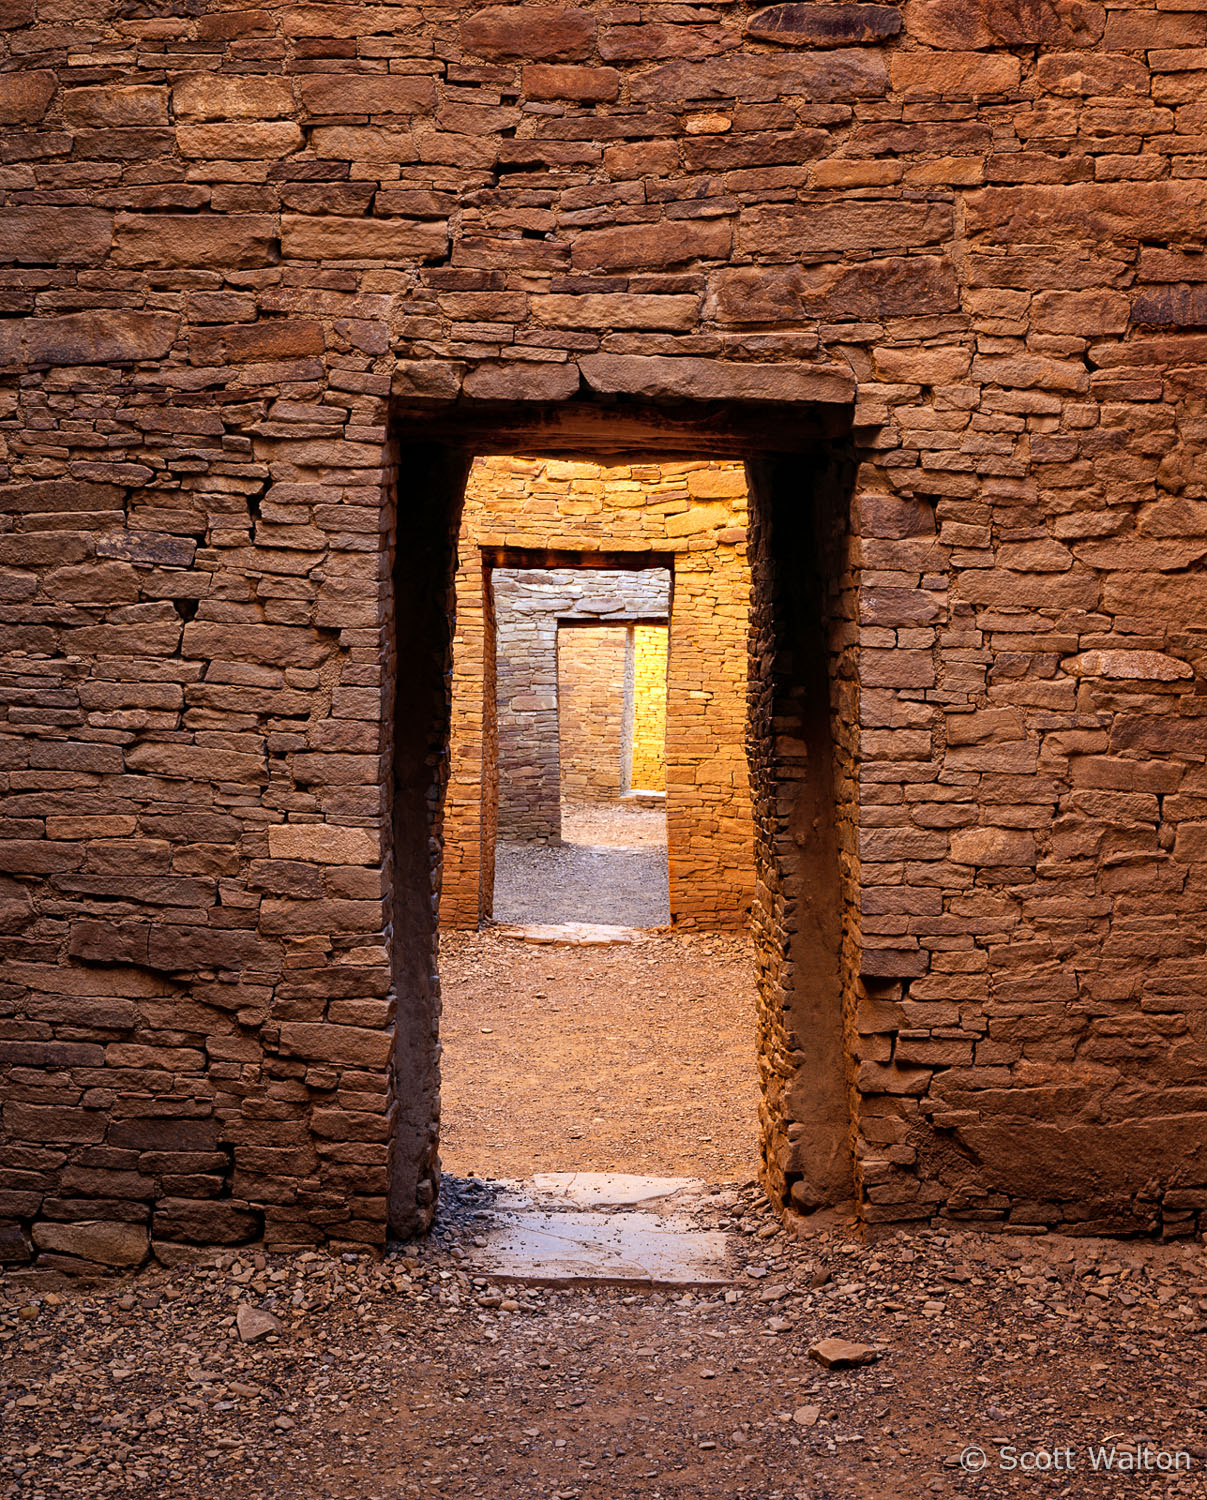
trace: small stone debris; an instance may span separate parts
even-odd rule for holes
[[[879,1360],[882,1351],[876,1346],[851,1342],[837,1338],[819,1340],[808,1348],[808,1356],[827,1369],[838,1369],[867,1365]]]
[[[1062,1444],[1132,1443],[1166,1431],[1199,1462],[1207,1392],[1200,1351],[1207,1304],[1202,1246],[998,1239],[960,1231],[892,1236],[872,1246],[830,1228],[802,1246],[787,1236],[765,1255],[766,1282],[634,1291],[630,1285],[497,1285],[474,1267],[472,1249],[497,1185],[458,1197],[447,1183],[434,1235],[386,1253],[262,1255],[247,1249],[127,1280],[78,1285],[0,1274],[0,1408],[6,1464],[0,1500],[55,1500],[69,1479],[74,1500],[117,1500],[154,1493],[189,1500],[228,1494],[311,1500],[419,1500],[420,1492],[464,1500],[504,1494],[594,1496],[670,1494],[670,1475],[698,1464],[692,1491],[711,1497],[797,1500],[806,1471],[809,1495],[963,1494],[959,1457],[969,1443],[991,1454],[1025,1430],[1059,1430]],[[280,1317],[285,1333],[249,1345],[236,1330],[240,1302],[248,1313]],[[704,1193],[689,1216],[699,1231],[731,1221],[732,1200]],[[767,1318],[788,1308],[796,1329],[774,1334]],[[1100,1416],[1103,1393],[1131,1422]],[[834,1269],[824,1289],[808,1286],[819,1265]],[[763,1302],[763,1287],[790,1289],[783,1301]],[[946,1291],[941,1318],[922,1309]],[[849,1326],[863,1342],[825,1336]]]
[[[267,1310],[241,1303],[236,1314],[236,1325],[240,1339],[245,1343],[254,1343],[271,1335],[279,1335],[284,1332],[284,1326],[280,1319]]]

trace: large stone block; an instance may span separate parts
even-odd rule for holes
[[[362,163],[408,163],[417,160],[418,150],[410,130],[395,127],[334,125],[315,127],[310,135],[314,151],[324,159]],[[326,193],[313,204],[313,212],[331,212],[330,195]],[[379,213],[387,201],[379,192],[377,206]],[[309,206],[298,203],[289,206],[310,211]],[[367,202],[359,206],[360,213],[368,206]],[[356,213],[355,209],[344,212]]]
[[[1126,57],[1090,52],[1050,54],[1039,58],[1036,73],[1037,81],[1044,92],[1065,97],[1090,96],[1148,96],[1151,79],[1148,68],[1140,61]]]
[[[107,1121],[105,1113],[97,1108],[89,1110],[63,1105],[42,1105],[11,1100],[4,1104],[3,1115],[5,1135],[8,1140],[29,1143],[65,1144],[96,1143],[105,1138]]]
[[[486,6],[473,12],[461,25],[460,33],[462,46],[477,56],[541,61],[559,59],[577,59],[589,56],[595,37],[596,23],[590,9],[516,4]]]
[[[985,188],[965,195],[967,233],[998,243],[1086,240],[1097,243],[1200,235],[1207,208],[1207,182],[1187,180]]]
[[[184,626],[182,649],[185,656],[211,660],[262,662],[282,667],[316,667],[327,657],[331,648],[308,628],[267,625],[243,625],[195,620]]]
[[[254,932],[233,928],[161,924],[152,926],[148,935],[145,959],[140,960],[149,968],[165,973],[194,972],[200,969],[215,969],[237,973],[252,971],[271,974],[281,968],[281,951],[278,945],[265,941]]]
[[[848,369],[830,365],[742,363],[735,361],[654,356],[588,355],[579,362],[587,383],[599,392],[635,394],[656,399],[671,398],[796,403],[845,403],[854,400],[855,380]]]
[[[289,117],[295,113],[296,106],[291,79],[282,76],[268,75],[207,72],[185,75],[172,86],[172,107],[177,120],[265,120]]]
[[[752,54],[699,61],[673,61],[634,78],[630,86],[633,99],[644,102],[670,103],[736,99],[749,103],[798,96],[808,100],[841,101],[879,98],[888,92],[889,76],[881,57],[853,49],[829,52],[818,56],[797,56]]]
[[[251,323],[209,326],[193,330],[189,341],[190,358],[194,363],[205,364],[237,363],[255,360],[268,360],[322,354],[324,349],[322,324],[316,319],[283,317],[266,319]]]
[[[1036,855],[1035,835],[1025,830],[993,827],[974,827],[954,831],[951,835],[950,859],[957,864],[977,866],[1026,866],[1034,864]]]
[[[98,309],[92,312],[75,313],[53,318],[34,318],[26,320],[24,327],[24,348],[26,361],[33,365],[107,364],[159,359],[169,353],[181,322],[176,314]]]
[[[432,79],[401,74],[381,74],[361,75],[345,73],[341,74],[302,74],[298,80],[298,91],[305,111],[311,115],[412,115],[432,112],[436,102],[436,88]]]
[[[127,750],[125,760],[127,769],[154,775],[191,780],[207,780],[257,783],[267,778],[262,756],[208,746],[149,742],[136,745]]]
[[[307,1059],[357,1067],[384,1068],[388,1063],[393,1047],[393,1028],[380,1030],[326,1023],[285,1022],[280,1025],[280,1047],[283,1055],[301,1056]]]
[[[745,254],[776,256],[789,260],[804,255],[835,255],[854,251],[909,250],[950,240],[954,232],[952,210],[948,204],[893,201],[840,202],[829,200],[806,206],[770,205],[744,209],[740,215],[739,246]]]
[[[147,127],[162,126],[169,124],[168,100],[170,91],[164,86],[148,84],[108,84],[66,89],[61,100],[66,123],[79,126]]]
[[[373,865],[380,862],[383,853],[380,834],[371,828],[346,828],[324,823],[292,823],[272,825],[267,829],[270,853],[274,859],[293,859],[340,865]]]
[[[611,329],[672,329],[686,331],[694,328],[699,314],[700,300],[697,296],[629,293],[589,293],[585,294],[537,294],[531,298],[530,309],[534,321],[543,327],[600,330]]]
[[[152,1222],[152,1235],[156,1241],[182,1242],[201,1245],[235,1245],[258,1239],[260,1232],[260,1219],[244,1205],[223,1201],[201,1201],[186,1199],[163,1198],[156,1206]]]
[[[828,48],[887,40],[900,32],[902,25],[901,12],[896,6],[876,4],[785,3],[770,6],[756,12],[746,23],[746,34],[758,40],[777,42],[785,45]]]
[[[891,73],[893,90],[909,96],[931,96],[958,98],[1014,92],[1019,87],[1022,66],[1016,57],[976,52],[947,51],[939,53],[914,52],[897,54],[893,59]]]
[[[732,240],[732,222],[728,219],[664,221],[585,231],[574,240],[571,253],[572,264],[578,269],[602,271],[661,267],[684,264],[701,259],[723,259],[729,256]]]
[[[121,213],[115,220],[114,262],[130,268],[213,267],[225,270],[269,265],[276,260],[278,244],[278,224],[271,215],[234,213],[158,214]]]
[[[579,367],[572,363],[541,363],[513,360],[487,363],[472,368],[464,377],[463,390],[465,395],[479,400],[498,401],[564,401],[577,393],[580,383]]]
[[[303,259],[378,260],[409,262],[443,258],[447,250],[449,230],[444,222],[397,219],[331,218],[286,214],[282,218],[282,251],[284,255]]]
[[[1032,1110],[1021,1088],[1014,1106],[997,1095],[995,1101],[1005,1117],[983,1119],[956,1127],[956,1139],[971,1156],[984,1187],[1033,1201],[1098,1202],[1107,1194],[1121,1193],[1129,1203],[1136,1182],[1163,1181],[1170,1161],[1199,1162],[1207,1150],[1207,1113],[1163,1114],[1151,1119],[1082,1121],[1026,1118],[1027,1114],[1048,1113],[1052,1105],[1040,1097]],[[1103,1087],[1102,1078],[1088,1079],[1097,1099]]]
[[[176,145],[182,157],[209,160],[276,160],[301,149],[304,144],[303,132],[296,123],[283,121],[250,122],[216,122],[180,126],[176,132]]]
[[[1173,329],[1184,328],[1207,329],[1207,286],[1174,286],[1139,292],[1132,300],[1129,320],[1134,326]]]
[[[955,49],[1034,45],[1089,46],[1103,39],[1106,7],[1097,0],[909,0],[904,10],[907,35],[930,46]]]
[[[0,262],[73,266],[94,266],[104,261],[113,240],[113,215],[106,211],[84,207],[58,208],[11,205],[0,210]]]
[[[615,99],[619,92],[621,74],[617,69],[606,67],[588,67],[560,64],[535,63],[524,66],[522,77],[523,91],[531,100],[572,100],[580,102],[603,102]]]
[[[954,266],[946,257],[920,255],[863,261],[855,265],[767,266],[719,270],[710,279],[709,311],[724,323],[778,323],[800,317],[821,316],[831,320],[861,320],[900,316],[925,316],[955,311],[959,305],[959,290]]]
[[[71,1224],[44,1222],[35,1225],[32,1232],[34,1244],[40,1249],[74,1257],[113,1268],[129,1268],[138,1266],[146,1259],[149,1249],[147,1228],[136,1224],[85,1220]]]
[[[57,75],[48,69],[33,69],[26,71],[1,73],[0,78],[0,124],[14,125],[38,123],[46,113],[57,87]]]

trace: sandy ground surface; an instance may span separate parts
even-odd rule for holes
[[[627,848],[570,844],[547,846],[499,841],[497,846],[493,914],[498,923],[546,923],[583,922],[646,928],[665,926],[670,922],[666,849]]]
[[[755,1051],[755,982],[750,943],[745,937],[650,934],[636,944],[599,948],[542,947],[500,937],[489,929],[479,933],[445,933],[441,938],[442,1023],[442,1161],[455,1174],[523,1177],[542,1171],[609,1170],[721,1180],[753,1177],[757,1156],[758,1088]]]
[[[754,1142],[753,982],[747,945],[732,939],[651,935],[633,947],[548,950],[484,933],[444,938],[446,1080],[445,1179],[435,1233],[387,1252],[269,1256],[238,1248],[131,1277],[84,1283],[37,1271],[0,1274],[0,1500],[736,1500],[1102,1499],[1143,1495],[1207,1500],[1207,1260],[1203,1247],[933,1231],[897,1232],[869,1246],[842,1221],[784,1229],[751,1183]],[[467,1175],[606,1169],[706,1177],[712,1184],[693,1211],[692,1227],[725,1231],[734,1247],[727,1284],[690,1292],[581,1284],[553,1287],[494,1281],[479,1270],[497,1188]],[[874,1363],[825,1370],[808,1351],[831,1336],[870,1346]],[[239,1313],[276,1319],[254,1343],[240,1337]]]
[[[563,802],[561,809],[562,836],[566,841],[586,845],[632,847],[665,847],[667,838],[665,808],[632,806],[623,802],[597,803],[577,803]]]
[[[730,1288],[698,1293],[493,1285],[473,1271],[476,1210],[490,1192],[450,1183],[439,1232],[425,1244],[398,1246],[386,1261],[314,1253],[288,1259],[228,1251],[211,1267],[177,1268],[94,1286],[65,1286],[11,1274],[0,1282],[0,1496],[47,1500],[102,1496],[118,1500],[436,1500],[926,1500],[930,1498],[1207,1496],[1207,1378],[1202,1357],[1206,1287],[1202,1248],[927,1233],[897,1236],[870,1248],[840,1229],[798,1242],[737,1189],[720,1189],[699,1219],[731,1230],[739,1249]],[[877,1363],[827,1372],[807,1355],[817,1338],[838,1335],[880,1348]],[[241,1304],[275,1312],[281,1329],[263,1342],[241,1343],[234,1321]],[[1182,1455],[1177,1476],[1118,1468],[1121,1454]],[[1092,1470],[1097,1449],[1114,1454],[1114,1470]]]

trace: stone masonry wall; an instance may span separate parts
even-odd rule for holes
[[[560,620],[636,619],[669,614],[669,573],[663,568],[636,572],[570,568],[524,569],[494,568],[489,578],[495,605],[496,704],[499,742],[499,836],[531,842],[556,841],[561,835],[562,766],[558,747],[563,726],[558,693],[558,637]],[[490,696],[483,692],[482,702],[489,706]]]
[[[558,631],[559,737],[563,787],[567,803],[595,803],[616,801],[621,793],[621,765],[625,747],[625,678],[629,660],[630,630],[616,626],[567,628]]]
[[[632,630],[632,683],[631,696],[632,718],[626,791],[666,792],[666,761],[665,752],[669,637],[666,627],[650,624],[638,624]]]
[[[481,621],[487,583],[482,554],[502,549],[579,553],[614,564],[626,553],[672,563],[666,758],[670,908],[674,922],[723,928],[745,925],[753,890],[752,840],[744,744],[746,652],[749,575],[745,560],[746,487],[741,464],[702,461],[603,465],[591,462],[495,458],[476,462],[468,485],[460,535],[452,697],[452,764],[444,824],[445,850],[441,921],[446,926],[475,926],[489,911],[490,892],[483,877],[482,811],[497,795],[482,762],[484,699],[481,683],[482,662],[491,649]],[[665,585],[650,585],[664,606]],[[585,600],[607,599],[591,590]]]
[[[431,1213],[436,1055],[430,874],[440,846],[438,738],[401,758],[396,706],[435,634],[411,633],[413,528],[433,495],[456,527],[456,465],[472,451],[754,458],[847,443],[815,532],[835,540],[820,631],[829,678],[846,1026],[839,1053],[856,1198],[868,1220],[942,1219],[1093,1231],[1190,1234],[1207,1215],[1207,887],[1207,129],[1207,0],[908,0],[866,5],[440,4],[0,3],[0,839],[1,1208],[5,1254],[117,1265],[194,1242],[378,1243]],[[830,1102],[810,1112],[809,1037],[783,1021],[809,1011],[829,1037],[834,1008],[797,961],[822,929],[794,880],[818,849],[800,808],[824,781],[786,772],[816,764],[771,711],[804,678],[779,632],[792,580],[781,578],[763,642],[759,916],[781,955],[765,969],[774,1075],[793,1098],[794,1156],[768,1131],[772,1190],[791,1192],[834,1120]],[[475,910],[484,853],[463,847],[447,873]],[[460,617],[458,649],[481,650],[486,613]],[[454,825],[480,787],[462,778],[445,804]],[[395,865],[397,827],[428,866]],[[704,851],[679,868],[707,884]]]

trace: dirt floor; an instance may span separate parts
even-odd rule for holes
[[[545,947],[503,938],[488,929],[481,933],[445,933],[441,939],[442,1023],[442,1161],[453,1174],[521,1178],[543,1171],[603,1170],[702,1177],[713,1182],[753,1177],[757,1158],[758,1083],[756,1070],[754,969],[750,943],[742,937],[648,934],[635,944],[596,948]]]
[[[562,804],[562,843],[554,846],[498,841],[492,914],[499,923],[542,923],[581,922],[648,928],[666,926],[670,920],[665,814],[662,810],[614,804]]]
[[[60,1285],[14,1273],[0,1280],[0,1495],[35,1500],[105,1496],[117,1500],[421,1500],[924,1500],[929,1497],[1207,1496],[1207,1377],[1202,1354],[1207,1293],[1202,1248],[937,1233],[901,1234],[870,1248],[839,1228],[798,1242],[739,1188],[719,1189],[699,1218],[730,1229],[740,1250],[732,1287],[703,1293],[494,1285],[472,1271],[477,1204],[490,1190],[450,1185],[439,1230],[427,1243],[396,1247],[381,1264],[366,1255],[275,1257],[227,1251],[213,1265],[163,1270],[99,1285]],[[837,1334],[878,1348],[876,1363],[826,1371],[807,1354],[816,1339]],[[234,1321],[240,1306],[269,1310],[281,1325],[262,1342],[242,1343]],[[1147,1472],[1121,1467],[1137,1453]]]

